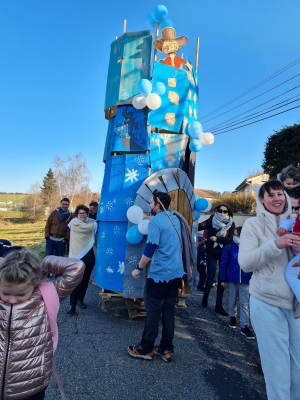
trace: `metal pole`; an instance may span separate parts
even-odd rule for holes
[[[127,24],[127,20],[124,20],[124,26],[123,33],[126,33]]]
[[[155,40],[159,39],[158,38],[159,30],[159,24],[157,21],[156,25]],[[155,47],[154,54],[154,63],[157,59],[157,50]]]
[[[195,63],[195,70],[197,73],[198,69],[198,65],[199,49],[200,43],[200,39],[198,36],[196,43],[196,48]]]

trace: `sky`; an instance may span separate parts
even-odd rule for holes
[[[0,5],[0,44],[1,48],[0,67],[0,192],[27,192],[33,183],[42,182],[56,155],[63,158],[83,152],[92,175],[92,190],[101,190],[105,166],[102,162],[107,126],[103,111],[110,50],[110,46],[115,37],[123,34],[123,20],[127,19],[127,32],[149,29],[146,20],[157,4],[165,5],[174,24],[177,36],[185,35],[189,37],[189,43],[180,50],[194,62],[196,38],[200,36],[199,69],[199,119],[205,131],[300,84],[300,62],[260,87],[209,117],[202,118],[269,77],[300,57],[299,45],[300,29],[300,0],[228,0],[203,1],[199,0],[165,0],[160,3],[150,0],[117,0],[110,2],[95,0],[1,0]],[[300,107],[288,112],[252,125],[216,136],[212,146],[202,148],[197,155],[195,187],[223,192],[233,190],[248,176],[261,170],[264,148],[268,137],[285,126],[300,122]],[[265,105],[262,109],[300,93],[299,88]],[[223,115],[217,116],[270,89],[269,92]],[[289,79],[291,80],[277,88],[271,89]],[[300,102],[292,104],[284,109],[296,106]]]

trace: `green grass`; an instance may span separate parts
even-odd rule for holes
[[[14,202],[23,203],[24,199],[29,195],[27,194],[0,194],[0,202],[5,202],[10,201]],[[1,203],[0,205],[1,207]]]

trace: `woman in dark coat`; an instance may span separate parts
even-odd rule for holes
[[[221,257],[224,245],[231,243],[235,227],[235,225],[232,219],[233,215],[232,211],[229,205],[225,203],[223,203],[214,208],[215,213],[206,220],[198,224],[198,231],[206,229],[208,230],[208,237],[206,246],[207,278],[202,303],[202,307],[207,307],[209,294],[213,283],[214,283],[217,264]],[[222,303],[224,288],[220,283],[219,273],[218,275],[218,282],[215,312],[228,317],[228,313],[224,310]]]

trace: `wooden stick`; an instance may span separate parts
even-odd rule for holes
[[[159,24],[157,21],[156,26],[155,40],[159,39],[158,38],[159,30]],[[153,57],[154,63],[157,59],[157,50],[155,47],[154,54],[154,59]]]
[[[127,24],[127,20],[124,20],[124,24],[123,33],[126,33]]]
[[[195,63],[195,70],[197,73],[198,69],[198,65],[199,49],[200,43],[200,39],[198,36],[196,43],[196,48]]]

